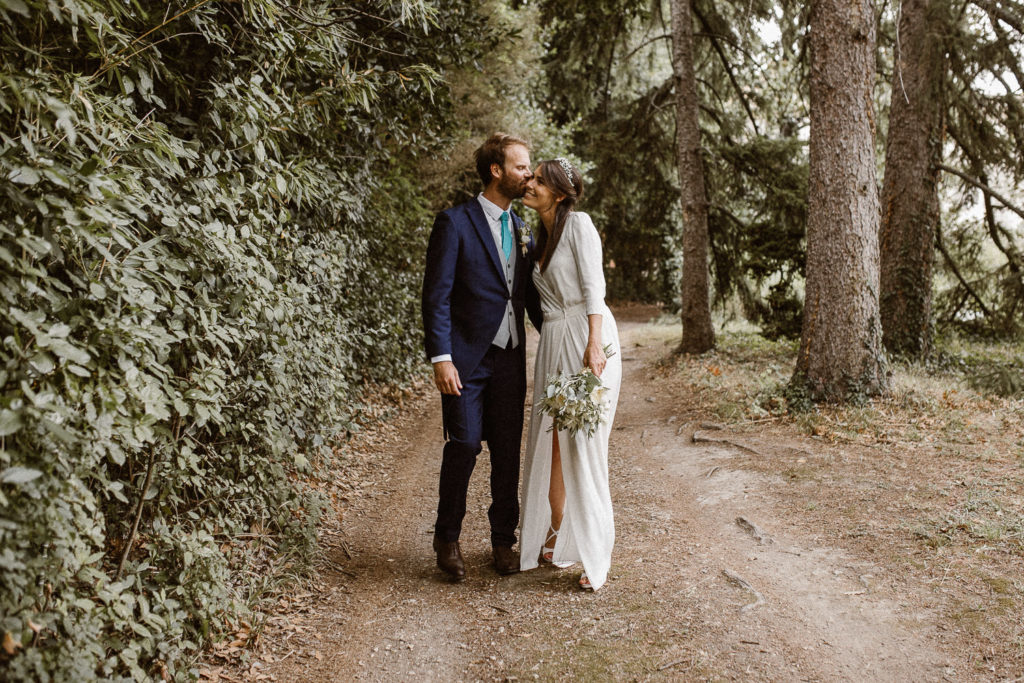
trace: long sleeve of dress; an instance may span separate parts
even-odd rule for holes
[[[588,215],[576,212],[569,240],[577,267],[588,315],[604,313],[606,287],[603,271],[602,245],[596,228]]]

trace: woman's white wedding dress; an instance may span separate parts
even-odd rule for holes
[[[615,533],[608,478],[608,445],[622,377],[622,357],[615,320],[604,302],[605,288],[600,237],[590,217],[586,213],[574,212],[567,217],[561,238],[546,270],[534,266],[533,279],[539,292],[544,317],[534,371],[534,393],[524,470],[521,545],[521,570],[538,567],[541,548],[545,542],[551,519],[548,496],[551,468],[552,439],[556,433],[549,431],[552,419],[537,409],[549,376],[560,372],[571,374],[580,371],[589,333],[588,314],[600,314],[602,318],[602,345],[610,344],[614,354],[609,358],[601,376],[602,383],[610,388],[608,422],[600,425],[591,438],[582,432],[574,436],[565,431],[558,432],[566,499],[564,514],[554,549],[553,562],[562,566],[580,561],[595,591],[607,580]]]

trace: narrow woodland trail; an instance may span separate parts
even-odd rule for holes
[[[400,441],[377,457],[372,485],[348,501],[342,526],[347,553],[337,546],[325,557],[325,587],[307,612],[288,617],[300,630],[275,630],[274,619],[261,636],[265,663],[257,671],[277,681],[506,680],[953,680],[967,668],[941,649],[933,615],[909,606],[922,604],[885,568],[844,552],[828,537],[809,532],[775,508],[767,477],[729,466],[744,443],[727,440],[674,398],[670,385],[652,375],[652,364],[671,350],[661,340],[652,345],[642,315],[619,320],[624,364],[624,383],[610,452],[612,490],[618,535],[609,583],[596,594],[584,594],[573,586],[579,570],[542,569],[501,578],[491,568],[486,520],[488,466],[483,454],[474,474],[463,542],[469,577],[457,586],[443,580],[430,548],[442,438],[438,400],[417,401],[398,417]],[[805,449],[807,444],[774,444],[775,449]]]

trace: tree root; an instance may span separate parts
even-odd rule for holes
[[[759,606],[765,604],[765,600],[762,594],[758,591],[748,582],[737,574],[728,569],[722,569],[723,575],[732,582],[742,588],[752,593],[755,597],[755,602],[747,604],[740,608],[740,612],[746,612]]]
[[[755,524],[744,517],[740,516],[735,519],[736,524],[742,529],[752,536],[759,544],[770,544],[774,542],[772,538]]]
[[[706,443],[727,445],[752,454],[764,457],[762,453],[744,444],[725,438],[721,438],[709,436],[697,430],[690,439],[695,443]]]

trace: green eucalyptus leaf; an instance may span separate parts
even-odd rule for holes
[[[0,483],[11,484],[22,484],[30,482],[42,476],[42,472],[35,469],[23,467],[10,467],[0,471]]]
[[[8,409],[0,410],[0,437],[4,437],[15,433],[23,426],[23,424],[20,412]]]
[[[32,167],[22,166],[15,169],[8,177],[11,182],[29,186],[34,185],[41,180],[40,174]]]

